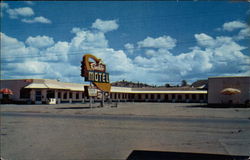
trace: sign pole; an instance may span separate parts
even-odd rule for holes
[[[101,107],[104,107],[104,99],[105,93],[106,92],[102,91],[102,102]]]
[[[92,110],[92,94],[90,97],[90,107]],[[90,87],[92,87],[92,83],[90,81]]]

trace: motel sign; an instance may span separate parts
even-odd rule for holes
[[[111,86],[109,79],[109,73],[106,72],[106,65],[101,61],[103,60],[99,59],[93,55],[89,54],[85,54],[83,57],[83,59],[81,62],[81,76],[85,78],[85,81],[89,81],[95,85],[96,87],[102,91],[106,92],[110,92]],[[91,62],[90,59],[94,60],[94,62]]]

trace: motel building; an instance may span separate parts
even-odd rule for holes
[[[89,85],[86,84],[70,83],[61,82],[57,80],[45,79],[12,79],[10,80],[1,80],[1,88],[6,88],[10,89],[13,93],[13,95],[8,95],[10,100],[15,103],[42,104],[50,104],[73,103],[84,103],[89,101],[89,97],[87,92]],[[106,101],[121,102],[181,102],[185,102],[200,103],[207,102],[207,90],[202,90],[198,88],[179,88],[136,88],[120,87],[116,87],[112,86],[109,96],[105,98]],[[99,97],[95,97],[94,100],[99,101],[102,99]],[[4,95],[0,94],[0,98],[2,99]]]

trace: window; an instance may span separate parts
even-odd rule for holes
[[[165,94],[165,100],[168,100],[168,96],[169,95]]]
[[[141,94],[138,94],[138,99],[141,99]]]
[[[20,91],[20,98],[30,98],[30,91],[31,90],[27,89],[22,88]]]
[[[203,100],[204,99],[204,95],[202,94],[200,94],[199,97],[200,100]]]
[[[84,92],[82,92],[82,97],[84,100]]]
[[[159,93],[157,96],[157,99],[161,99],[161,95]]]
[[[151,94],[151,99],[154,99],[154,94]]]
[[[76,99],[79,99],[79,93],[76,93]]]
[[[135,97],[135,95],[133,94],[131,94],[131,99],[134,99]]]
[[[192,99],[195,100],[196,99],[196,95],[194,94],[192,94]]]
[[[57,97],[60,98],[61,98],[61,92],[58,92],[58,93]]]
[[[70,91],[69,98],[72,98],[72,93]]]
[[[185,94],[185,99],[189,99],[189,94]]]
[[[53,90],[48,90],[47,93],[47,98],[55,98],[55,91]]]
[[[145,99],[148,99],[148,94],[146,94],[145,97]]]
[[[63,96],[63,99],[67,99],[67,92],[65,92]]]
[[[175,94],[172,94],[172,99],[175,99],[176,95],[175,97]]]
[[[181,100],[182,98],[182,96],[180,95],[178,95],[178,100]]]

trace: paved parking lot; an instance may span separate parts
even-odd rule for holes
[[[31,159],[48,160],[63,159],[67,160],[74,159],[126,159],[129,154],[134,150],[152,150],[169,151],[192,152],[214,153],[233,154],[248,155],[250,150],[250,108],[231,108],[227,109],[217,108],[205,108],[200,106],[200,104],[162,103],[122,103],[116,108],[107,107],[101,108],[88,108],[88,104],[76,104],[72,105],[68,104],[58,105],[5,105],[1,106],[1,155],[4,159],[19,160],[27,160]]]

